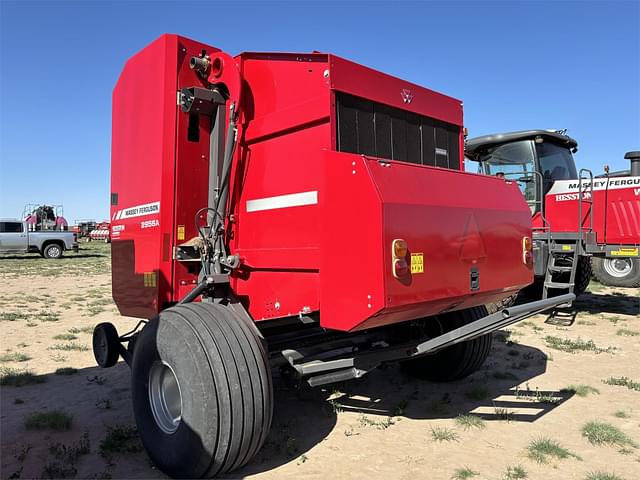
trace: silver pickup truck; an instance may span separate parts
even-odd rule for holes
[[[0,219],[0,253],[30,252],[39,253],[46,258],[55,259],[60,258],[65,250],[72,250],[77,252],[78,248],[76,234],[72,232],[48,230],[42,231],[29,231],[28,227],[26,222],[15,219]]]

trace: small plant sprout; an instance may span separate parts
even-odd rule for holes
[[[586,351],[597,353],[613,353],[616,349],[613,347],[601,348],[594,343],[593,340],[583,340],[579,338],[575,340],[567,339],[551,336],[546,336],[544,340],[549,348],[571,353],[576,353]]]
[[[611,473],[600,471],[594,471],[596,472],[591,472],[586,475],[585,480],[624,480],[623,478]]]
[[[474,428],[482,429],[486,427],[485,422],[481,418],[476,415],[468,414],[463,414],[465,415],[460,415],[456,417],[455,422],[460,426],[466,430]]]
[[[59,410],[55,410],[47,412],[39,412],[33,413],[26,417],[25,422],[25,426],[27,430],[42,430],[67,431],[71,429],[72,421],[72,417],[64,412]]]
[[[475,471],[468,467],[463,467],[465,468],[460,468],[455,470],[454,474],[451,476],[452,480],[468,480],[481,474],[479,472]]]
[[[587,438],[588,441],[594,445],[616,445],[620,447],[629,447],[637,448],[636,443],[628,436],[618,428],[608,423],[599,421],[590,421],[583,426],[582,431],[582,435]]]
[[[445,442],[458,441],[458,435],[451,429],[444,427],[432,427],[431,432],[432,440],[440,442]]]
[[[521,480],[526,479],[528,474],[524,468],[519,465],[514,466],[508,466],[503,476],[503,480]]]
[[[565,387],[561,389],[561,393],[573,393],[580,397],[585,397],[591,394],[600,394],[599,390],[589,385],[583,384],[575,384],[577,385],[572,384]]]
[[[580,459],[580,457],[560,445],[557,441],[547,438],[539,438],[531,442],[527,448],[527,456],[539,463],[548,463],[550,458],[560,459],[573,458]]]
[[[636,391],[640,391],[640,382],[636,382],[628,378],[629,377],[610,377],[602,382],[608,385],[619,386],[624,386],[632,390]]]

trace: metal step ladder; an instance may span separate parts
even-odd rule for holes
[[[548,260],[543,289],[543,299],[549,298],[549,289],[567,290],[562,293],[574,293],[576,275],[578,263],[578,241],[571,241],[560,243],[552,241],[550,245]],[[553,277],[555,273],[566,273],[569,272],[569,280],[565,282],[554,281]],[[563,260],[571,265],[558,265],[557,260]],[[570,307],[571,303],[564,305]]]
[[[578,177],[578,190],[579,194],[578,201],[577,236],[576,240],[564,240],[561,244],[556,241],[551,233],[549,247],[549,253],[543,289],[543,299],[549,298],[549,289],[567,290],[563,293],[574,294],[576,274],[580,255],[584,254],[584,236],[593,232],[593,173],[587,169],[580,169]],[[554,273],[566,273],[569,272],[569,282],[553,281]],[[559,265],[555,262],[559,260],[569,261],[570,265]],[[572,302],[561,305],[555,308],[571,308]]]

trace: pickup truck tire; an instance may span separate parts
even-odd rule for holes
[[[134,414],[143,445],[155,465],[171,477],[190,478],[215,477],[243,466],[256,454],[264,442],[270,427],[273,408],[273,395],[271,375],[265,348],[257,329],[224,306],[206,303],[191,303],[168,308],[147,324],[138,337],[133,353],[132,370],[132,394]]]
[[[640,259],[628,258],[606,258],[592,257],[591,262],[593,273],[597,280],[604,285],[622,287],[631,287],[633,288],[640,287]]]
[[[42,257],[49,259],[58,259],[62,257],[64,248],[60,244],[56,243],[50,243],[45,246],[42,252]]]
[[[492,334],[490,333],[472,340],[459,343],[443,349],[434,354],[425,355],[402,363],[404,370],[411,375],[421,379],[440,382],[447,382],[456,380],[466,377],[480,368],[489,354],[492,343]],[[481,306],[460,311],[452,312],[437,317],[441,327],[441,334],[453,330],[487,315],[487,307]]]

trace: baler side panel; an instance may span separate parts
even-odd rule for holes
[[[281,317],[318,310],[319,244],[319,196],[321,140],[330,137],[327,123],[250,145],[246,151],[241,188],[235,210],[233,252],[241,257],[242,265],[240,271],[232,277],[232,286],[252,316],[257,320]]]
[[[324,167],[323,184],[320,199],[321,228],[320,237],[321,244],[320,283],[321,325],[326,328],[347,331],[383,309],[385,304],[384,293],[383,239],[382,232],[384,220],[380,196],[362,156],[328,151],[324,154]]]
[[[530,213],[517,186],[496,178],[431,167],[417,166],[400,162],[387,163],[350,154],[326,152],[325,183],[321,205],[323,226],[321,252],[321,326],[340,330],[356,330],[433,315],[446,311],[470,307],[501,299],[532,282],[532,266],[523,263],[522,239],[531,235]],[[398,279],[393,276],[392,243],[394,239],[406,239],[411,254],[421,258],[425,271]],[[478,269],[479,288],[471,288],[471,269]]]
[[[410,252],[423,254],[425,272],[412,275],[409,287],[393,277],[390,268],[385,269],[386,305],[389,309],[428,302],[434,299],[444,299],[447,309],[457,309],[471,292],[475,295],[492,294],[502,298],[505,291],[515,292],[530,283],[532,271],[523,261],[522,238],[531,235],[530,214],[516,185],[497,178],[440,169],[402,164],[392,164],[387,168],[371,159],[368,164],[384,202],[385,234],[385,245],[390,245],[395,238],[406,239]],[[479,289],[471,291],[470,272],[473,267],[479,272]],[[385,248],[385,265],[392,265],[391,249]],[[444,303],[426,311],[425,315],[435,314]]]
[[[239,56],[245,84],[244,99],[244,121],[239,148],[233,170],[232,207],[234,214],[232,250],[242,258],[242,266],[232,279],[232,287],[255,320],[270,319],[319,310],[319,238],[318,202],[322,169],[322,150],[330,146],[329,118],[330,100],[327,78],[323,75],[327,67],[325,54],[258,54],[252,53]]]
[[[157,222],[167,229],[172,224],[173,196],[173,173],[175,146],[175,98],[176,76],[175,63],[177,44],[177,36],[164,35],[129,60],[126,65],[113,92],[112,139],[111,209],[112,231],[112,282],[113,296],[121,314],[145,318],[155,315],[170,296],[172,261],[161,257],[163,236],[159,234],[159,229],[143,229],[140,224],[144,221]]]

